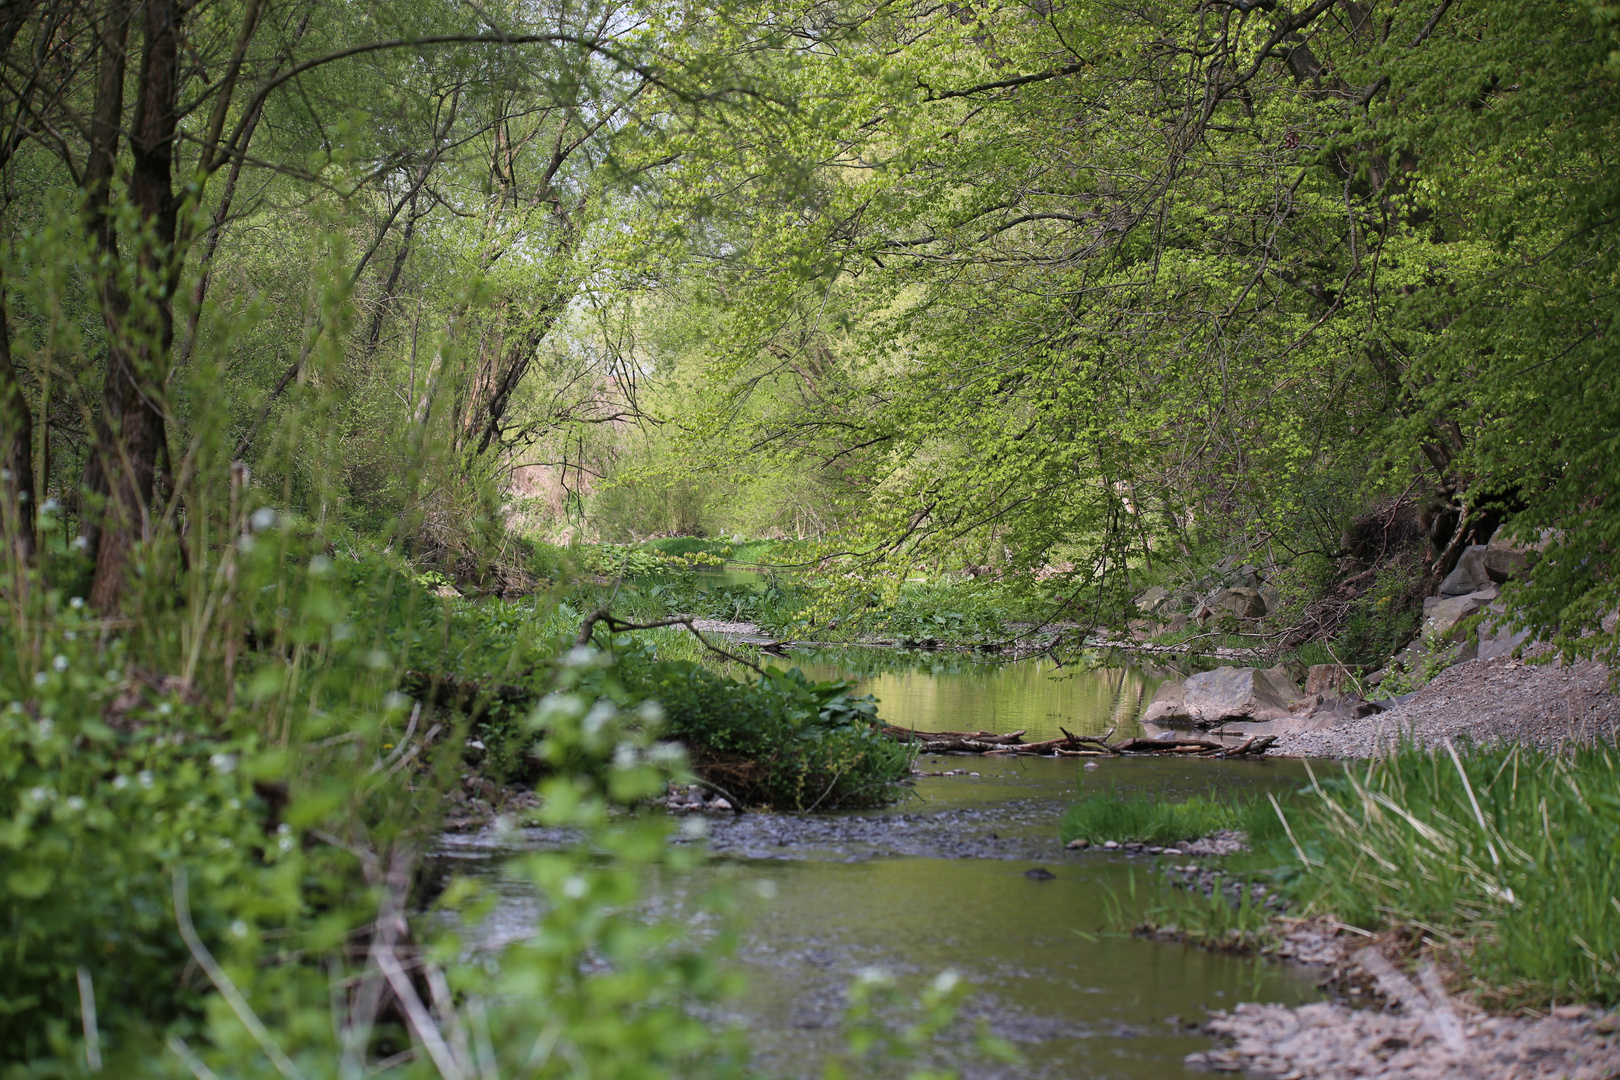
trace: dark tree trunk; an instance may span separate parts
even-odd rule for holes
[[[136,543],[151,536],[154,481],[165,442],[164,400],[173,338],[173,297],[180,261],[174,247],[177,204],[172,188],[172,160],[180,76],[180,6],[173,0],[146,0],[142,7],[145,43],[130,133],[131,166],[128,188],[142,231],[136,236],[139,292],[129,296],[111,279],[103,284],[103,315],[109,335],[109,352],[97,438],[96,465],[85,484],[101,504],[90,603],[107,612],[118,608]]]
[[[32,450],[32,414],[17,378],[11,356],[9,328],[3,293],[0,289],[0,471],[0,535],[5,538],[6,558],[18,571],[33,558],[35,551],[36,494],[34,490]]]

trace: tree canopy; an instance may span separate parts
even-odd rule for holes
[[[1466,520],[1494,514],[1546,554],[1517,611],[1573,648],[1620,602],[1609,560],[1620,526],[1607,497],[1615,461],[1617,13],[1604,2],[1208,2],[719,6],[646,11],[609,2],[557,7],[91,2],[11,5],[5,19],[6,412],[15,543],[28,555],[34,504],[55,497],[75,513],[100,606],[116,605],[134,549],[209,513],[187,484],[210,484],[221,505],[234,459],[290,506],[410,532],[417,549],[473,557],[480,522],[498,524],[524,466],[547,466],[570,499],[604,487],[696,485],[823,538],[827,557],[898,577],[921,563],[988,561],[1128,587],[1132,568],[1213,542],[1332,555],[1347,515],[1374,498],[1416,493]]]

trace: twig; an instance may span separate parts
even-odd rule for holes
[[[1123,756],[1122,752],[1109,744],[1105,741],[1108,734],[1111,734],[1114,729],[1110,728],[1102,738],[1076,736],[1059,725],[1059,730],[1072,742],[1091,744],[1099,746],[1110,754],[1116,756]]]
[[[216,1075],[191,1049],[179,1035],[170,1034],[166,1041],[167,1047],[181,1059],[191,1071],[196,1080],[218,1080]]]
[[[82,1026],[85,1044],[86,1063],[90,1072],[100,1072],[102,1067],[96,1005],[91,973],[85,966],[81,965],[77,968],[77,981],[80,1000]]]
[[[177,867],[173,879],[173,897],[177,923],[183,940],[194,958],[240,1021],[263,1050],[278,1072],[289,1080],[302,1080],[302,1075],[289,1057],[281,1050],[240,992],[211,954],[195,931],[189,910],[185,869]]]
[[[394,763],[392,759],[406,753],[421,713],[421,703],[418,699],[413,706],[406,731],[401,738],[397,748],[391,757],[374,765],[370,772],[374,773],[390,766]]]
[[[596,611],[585,620],[576,641],[577,647],[591,644],[595,628],[599,624],[605,625],[611,633],[635,631],[684,625],[705,648],[727,659],[747,667],[763,677],[768,674],[764,669],[744,658],[731,653],[713,644],[695,627],[693,617],[683,616],[641,624],[628,622],[613,616],[609,610],[604,608]]]
[[[415,990],[396,954],[394,944],[397,928],[403,924],[402,903],[403,883],[408,880],[409,853],[397,849],[389,871],[389,880],[381,911],[374,925],[371,958],[394,992],[414,1036],[421,1042],[443,1080],[465,1080],[466,1075]]]

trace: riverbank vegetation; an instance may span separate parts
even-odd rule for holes
[[[1256,823],[1248,853],[1224,859],[1225,883],[1249,898],[1255,883],[1288,901],[1287,916],[1333,920],[1435,959],[1473,996],[1492,1007],[1546,1006],[1549,1001],[1620,1003],[1620,755],[1611,744],[1548,754],[1515,746],[1447,748],[1433,752],[1407,746],[1374,761],[1318,770],[1309,786],[1288,796],[1229,805],[1213,816],[1208,801],[1195,800],[1185,809],[1142,806],[1126,821],[1083,803],[1064,822],[1065,836],[1081,825],[1109,838],[1130,838],[1158,821],[1247,820]],[[1158,910],[1153,919],[1219,946],[1237,940],[1264,941],[1271,910],[1250,902],[1237,912],[1219,886],[1215,897],[1174,899]],[[1171,840],[1172,827],[1153,838]]]
[[[1024,622],[1125,630],[1143,590],[1263,563],[1283,611],[1318,612],[1292,648],[1349,630],[1372,657],[1410,632],[1411,601],[1498,527],[1539,559],[1503,596],[1511,618],[1569,655],[1615,656],[1620,502],[1614,499],[1620,23],[1608,3],[1209,5],[845,6],[325,3],[306,0],[19,0],[0,18],[0,809],[0,1052],[21,1076],[77,1073],[724,1076],[741,1068],[734,1043],[697,1019],[727,988],[699,947],[632,914],[639,879],[681,858],[633,808],[697,768],[751,801],[805,809],[878,802],[906,764],[848,688],[754,670],[679,631],[626,629],[683,614],[753,622],[774,636],[929,643],[1004,640]],[[543,932],[486,971],[446,928],[477,919],[476,891],[423,871],[449,799],[479,769],[540,786],[540,818],[588,841],[524,863],[544,901]],[[1381,569],[1395,518],[1421,525],[1411,577],[1336,601],[1337,590]],[[1544,824],[1580,789],[1579,771],[1542,781]],[[1605,938],[1579,926],[1599,972],[1578,985],[1607,993]],[[764,588],[707,577],[717,562],[764,569]],[[1253,635],[1220,616],[1197,635]]]
[[[1181,803],[1143,795],[1123,796],[1110,792],[1084,796],[1067,810],[1059,824],[1060,839],[1066,844],[1080,839],[1097,846],[1108,841],[1166,845],[1203,838],[1222,831],[1240,832],[1254,842],[1272,832],[1272,808],[1262,799],[1194,795]]]

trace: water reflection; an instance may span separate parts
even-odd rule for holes
[[[801,666],[811,677],[826,679],[854,675],[862,692],[878,696],[882,720],[893,725],[925,731],[961,730],[1026,731],[1026,742],[1062,737],[1062,727],[1075,734],[1098,735],[1112,727],[1119,739],[1143,734],[1137,719],[1165,676],[1139,667],[1085,667],[1041,657],[1002,663],[965,654],[860,656],[882,650],[851,650],[839,655],[796,652],[780,664]]]

